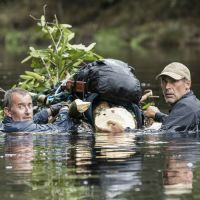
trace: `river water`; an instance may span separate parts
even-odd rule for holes
[[[50,134],[36,134],[30,133],[5,135],[0,133],[0,193],[1,199],[31,200],[58,199],[86,199],[105,200],[116,199],[120,200],[133,199],[153,199],[200,199],[200,143],[199,134],[167,134],[136,131],[138,132],[115,134],[83,132],[72,134],[67,133],[59,134],[54,133]],[[155,95],[160,95],[160,100],[156,103],[162,110],[167,110],[167,106],[163,102],[158,82],[154,78],[161,70],[165,65],[173,61],[179,61],[185,63],[191,69],[193,82],[193,89],[197,96],[200,96],[199,88],[200,60],[197,49],[190,49],[184,50],[177,49],[163,50],[159,49],[155,50],[143,50],[136,52],[127,49],[112,55],[107,54],[106,57],[117,58],[127,62],[131,65],[135,67],[137,76],[141,81],[144,90],[149,88],[153,89]],[[1,50],[0,59],[0,66],[1,72],[0,87],[7,89],[17,82],[19,76],[27,66],[21,66],[20,61],[24,56],[9,56]]]

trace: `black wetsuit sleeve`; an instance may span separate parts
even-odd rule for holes
[[[45,110],[42,110],[34,115],[33,120],[34,123],[39,124],[43,124],[48,123],[48,114],[47,109],[43,109]]]
[[[155,120],[156,122],[160,122],[163,123],[166,119],[168,116],[168,115],[161,112],[157,112],[155,115]]]

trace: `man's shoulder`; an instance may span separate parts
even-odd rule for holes
[[[181,100],[184,102],[186,102],[191,103],[195,105],[200,105],[200,100],[194,95],[192,91],[186,96],[186,97]]]
[[[200,109],[200,101],[193,93],[192,91],[191,93],[190,93],[183,98],[178,101],[176,105],[176,107],[181,107],[186,110],[187,108],[191,110],[192,111],[198,111],[199,113]]]

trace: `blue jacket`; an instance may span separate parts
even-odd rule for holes
[[[180,131],[195,131],[199,130],[200,124],[200,102],[193,93],[192,91],[191,91],[186,94],[178,101],[173,105],[168,115],[165,114],[160,112],[156,113],[155,117],[155,121],[162,122],[162,125],[161,129],[165,130]]]
[[[66,108],[62,108],[60,111],[58,116],[55,122],[51,124],[49,123],[48,122],[48,113],[46,109],[45,109],[34,115],[33,120],[27,121],[13,121],[12,118],[8,117],[5,117],[2,122],[3,124],[3,131],[6,132],[64,132],[72,130],[74,124],[72,120],[69,116],[68,111]]]

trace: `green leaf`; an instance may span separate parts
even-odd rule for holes
[[[22,64],[26,62],[32,58],[32,56],[29,56],[27,57],[21,61]]]
[[[31,57],[40,58],[44,58],[42,59],[48,58],[48,55],[49,51],[47,50],[32,50],[30,53]]]
[[[41,17],[41,26],[44,27],[45,25],[45,18],[43,14]]]
[[[75,34],[74,33],[70,33],[69,35],[68,33],[68,41],[72,40],[74,38]]]
[[[69,55],[69,53],[64,53],[62,54],[63,58],[67,58]]]
[[[69,24],[60,24],[61,27],[66,28],[68,28],[66,29],[73,27]]]
[[[150,106],[154,105],[154,102],[148,102],[148,103],[143,106],[142,105],[142,110],[145,110]]]
[[[29,47],[30,52],[31,51],[35,51],[34,47],[30,46],[32,47]]]
[[[89,51],[93,49],[96,44],[97,43],[94,43],[90,44],[87,48],[86,46],[86,51]]]
[[[74,49],[85,50],[88,49],[82,44],[78,44],[80,45],[72,45],[70,46]]]

